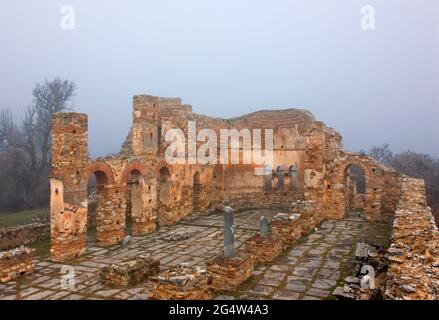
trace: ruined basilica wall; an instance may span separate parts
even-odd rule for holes
[[[290,165],[295,165],[298,170],[298,191],[290,197],[281,197],[270,194],[264,194],[264,177],[254,173],[255,165],[215,165],[213,179],[203,184],[203,193],[209,201],[205,201],[208,209],[214,207],[223,201],[227,201],[236,205],[247,203],[249,205],[255,206],[274,202],[266,200],[274,197],[276,202],[282,199],[286,206],[293,199],[302,198],[304,181],[304,155],[305,143],[303,135],[307,123],[314,121],[313,116],[308,112],[293,109],[278,111],[261,111],[242,117],[227,120],[200,115],[193,113],[190,107],[181,104],[181,100],[177,99],[159,98],[160,114],[160,129],[159,158],[164,159],[164,152],[171,142],[166,142],[164,135],[169,129],[180,128],[188,138],[188,121],[195,121],[197,125],[197,132],[205,128],[214,129],[219,140],[220,134],[220,129],[265,129],[274,129],[274,169],[283,164],[287,171],[285,181],[287,194],[291,193],[288,188],[290,184],[288,169]],[[190,203],[193,183],[191,175],[180,175],[179,179],[172,177],[172,182],[174,186],[171,190],[176,195],[176,199],[189,198],[184,205],[176,200],[171,199],[166,207],[169,212],[173,210],[168,206],[181,208],[178,215],[185,215],[191,211]],[[273,190],[277,189],[277,182],[274,174],[273,181]],[[185,172],[190,172],[193,165],[187,165]],[[220,159],[220,150],[218,145],[217,155]],[[242,162],[243,156],[242,149],[239,156]],[[197,149],[203,143],[197,141]],[[173,170],[174,172],[181,171],[182,166],[178,166],[179,170]],[[206,165],[200,167],[212,167],[212,165]],[[229,160],[231,150],[229,145]]]
[[[431,211],[427,204],[425,192],[425,181],[404,176],[401,180],[402,184],[402,190],[393,221],[392,243],[388,251],[388,260],[389,264],[387,276],[388,280],[385,296],[390,299],[417,299],[435,300],[439,298],[439,236],[437,227]]]

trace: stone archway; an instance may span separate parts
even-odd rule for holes
[[[169,218],[169,213],[172,209],[171,190],[172,186],[171,177],[171,170],[166,166],[162,166],[159,171],[158,182],[158,220],[161,225],[165,225],[170,223]]]
[[[345,170],[345,179],[344,183],[345,187],[345,203],[347,212],[359,212],[364,211],[364,206],[366,187],[366,182],[364,170],[360,166],[353,164],[348,166]]]
[[[119,200],[121,194],[120,190],[114,187],[114,174],[112,169],[106,162],[95,162],[87,167],[85,176],[87,183],[87,195],[89,204],[87,210],[88,221],[87,225],[90,237],[93,241],[94,236],[93,233],[94,231],[91,224],[95,223],[96,227],[96,231],[95,235],[97,244],[101,246],[108,246],[117,243],[123,239],[125,230],[125,224],[122,205]],[[90,212],[92,210],[95,212]]]
[[[145,216],[149,213],[145,209],[145,195],[151,191],[151,186],[145,186],[145,181],[144,179],[147,173],[146,166],[139,162],[132,162],[127,165],[122,174],[120,183],[125,185],[125,200],[126,204],[125,215],[125,233],[128,235],[141,235],[147,233],[151,228],[147,222],[147,217]]]
[[[348,189],[346,176],[347,172],[351,166],[358,166],[364,173],[365,188],[364,193],[364,214],[366,219],[372,221],[376,221],[380,219],[382,182],[383,178],[378,167],[375,163],[373,159],[363,155],[351,154],[344,154],[336,164],[334,167],[329,167],[325,177],[324,190],[325,213],[327,217],[341,219],[345,217],[348,212]]]

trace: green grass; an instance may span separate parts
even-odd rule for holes
[[[28,210],[17,212],[9,213],[11,212],[0,212],[0,227],[7,227],[26,224],[29,223],[36,222],[35,219],[40,218],[48,217],[50,213],[50,208],[39,208],[41,209]]]

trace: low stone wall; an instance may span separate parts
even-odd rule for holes
[[[388,251],[389,266],[388,271],[388,280],[385,295],[387,299],[423,299],[432,300],[439,299],[439,237],[437,228],[430,208],[427,206],[424,181],[405,177],[402,180],[402,194],[396,210],[393,224],[392,243]]]
[[[274,192],[263,192],[231,193],[224,199],[229,202],[232,207],[236,210],[270,208],[291,208],[291,203],[299,200],[303,200],[304,198],[303,194],[294,192],[272,191]]]
[[[320,224],[321,220],[318,215],[314,215],[307,213],[298,214],[298,213],[289,214],[279,213],[273,218],[272,225],[273,233],[279,236],[282,240],[283,245],[284,249],[289,248],[306,235],[313,229]]]
[[[32,249],[22,246],[12,250],[0,252],[0,282],[7,282],[15,279],[21,276],[29,274],[35,271],[35,264],[34,260],[35,254],[35,249]]]
[[[246,241],[245,244],[248,251],[254,256],[256,261],[265,263],[273,261],[274,259],[282,253],[283,247],[282,239],[276,235],[272,234],[265,236],[258,234],[256,234]]]
[[[50,234],[50,222],[44,222],[42,223],[34,223],[25,225],[3,228],[0,229],[0,250],[8,250],[17,247],[21,245],[29,244],[49,238]]]
[[[158,274],[160,270],[160,262],[146,256],[141,255],[133,258],[129,258],[118,264],[113,264],[102,269],[100,273],[100,277],[103,283],[110,285],[125,287],[139,283],[146,280],[150,276]]]
[[[190,267],[181,265],[174,268],[172,268],[161,273],[152,279],[155,283],[154,288],[147,299],[154,300],[211,300],[211,294],[209,290],[209,273],[203,268],[195,266],[196,267]]]
[[[254,268],[255,257],[251,254],[246,252],[238,251],[233,258],[227,258],[222,255],[220,255],[206,262],[207,269],[211,277],[211,289],[215,291],[234,291],[243,283],[252,276]]]

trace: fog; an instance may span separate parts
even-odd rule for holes
[[[287,1],[236,0],[208,1],[204,0],[116,1],[61,1],[1,0],[0,8],[0,108],[9,108],[19,120],[24,107],[30,103],[34,84],[57,76],[76,81],[75,110],[89,114],[89,147],[93,157],[118,151],[130,127],[132,95],[141,93],[182,98],[184,102],[192,105],[194,112],[228,118],[262,109],[299,108],[308,109],[320,120],[343,134],[345,149],[356,151],[387,142],[394,151],[411,150],[439,156],[439,2],[435,0],[397,0],[375,1],[339,0]],[[375,6],[376,30],[363,30],[361,8],[367,4]],[[61,28],[61,7],[67,4],[74,8],[75,27],[72,31]]]

